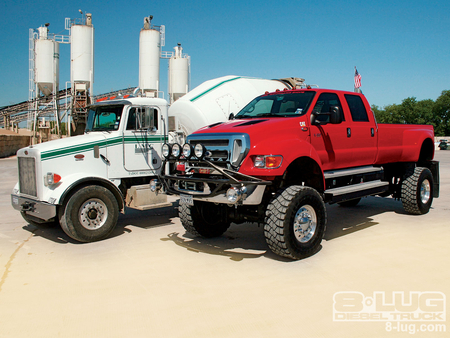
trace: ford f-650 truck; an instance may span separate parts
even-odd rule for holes
[[[180,196],[179,216],[184,227],[189,233],[206,237],[219,236],[227,230],[231,223],[256,222],[264,225],[265,238],[270,249],[276,254],[293,259],[300,259],[316,252],[320,246],[326,224],[326,203],[338,203],[343,206],[354,206],[365,196],[376,195],[401,199],[405,210],[412,214],[424,214],[429,211],[433,199],[439,195],[439,164],[434,160],[434,127],[427,125],[399,125],[377,124],[368,102],[361,93],[308,88],[297,90],[286,90],[267,93],[254,99],[229,121],[209,125],[188,136],[185,145],[168,143],[163,146],[163,155],[169,169],[160,176],[160,182],[154,182],[152,186]]]

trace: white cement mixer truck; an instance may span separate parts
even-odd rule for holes
[[[87,242],[105,239],[114,229],[120,212],[125,212],[127,207],[143,210],[171,205],[165,195],[151,192],[149,183],[161,170],[161,149],[164,142],[184,144],[184,137],[204,126],[227,120],[231,113],[236,113],[255,97],[265,92],[297,87],[303,84],[302,79],[267,80],[234,76],[227,76],[205,82],[176,101],[169,107],[166,100],[159,98],[124,96],[95,103],[91,106],[84,135],[52,141],[20,149],[17,153],[19,181],[14,188],[11,197],[12,206],[19,211],[27,222],[37,226],[51,223],[60,224],[66,234],[77,241]]]

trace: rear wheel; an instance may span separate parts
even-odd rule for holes
[[[92,185],[83,187],[74,193],[63,207],[60,217],[60,223],[62,228],[67,235],[76,240],[82,242],[90,242],[100,240],[106,238],[113,230],[117,222],[119,210],[117,200],[111,191],[101,186]]]
[[[191,234],[197,236],[201,236],[209,238],[221,236],[229,227],[231,222],[228,219],[226,212],[227,206],[222,204],[216,205],[212,203],[195,201],[193,206],[180,202],[179,209],[179,216],[182,224],[186,231]]]
[[[402,183],[401,198],[404,209],[409,213],[419,215],[428,213],[432,203],[433,197],[433,177],[431,172],[428,168],[422,167],[416,167],[407,177]]]
[[[266,218],[264,229],[267,244],[272,251],[278,255],[294,259],[300,259],[312,255],[319,249],[326,225],[326,212],[325,205],[321,196],[315,189],[309,187],[299,186],[291,186],[277,194],[267,207]]]

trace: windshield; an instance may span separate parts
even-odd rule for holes
[[[271,95],[257,97],[241,110],[235,117],[236,118],[271,117],[294,117],[304,115],[307,111],[315,94],[314,90],[305,92],[293,93],[282,93]]]
[[[86,128],[86,132],[95,131],[113,131],[119,128],[120,121],[123,108],[123,105],[119,105],[117,106],[103,106],[91,107],[89,111],[88,119]]]

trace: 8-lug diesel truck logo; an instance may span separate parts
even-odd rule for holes
[[[333,297],[333,321],[365,321],[412,322],[446,322],[446,298],[444,293],[440,292],[383,292],[379,291],[375,292],[370,296],[365,296],[362,292],[349,291],[347,292],[336,292]]]

